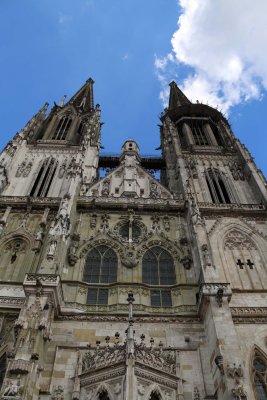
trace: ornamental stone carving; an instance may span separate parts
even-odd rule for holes
[[[78,259],[77,251],[79,246],[80,237],[81,236],[77,234],[73,234],[71,237],[71,244],[68,251],[68,260],[70,265],[73,266],[75,265]]]
[[[245,180],[245,176],[244,175],[242,166],[236,161],[230,161],[229,164],[229,168],[232,174],[234,180]]]
[[[64,388],[60,385],[58,386],[53,388],[52,397],[51,395],[51,400],[64,400]]]
[[[230,250],[255,250],[257,249],[255,244],[249,237],[245,235],[237,229],[232,229],[227,235],[225,239],[224,244],[225,248],[229,249]]]
[[[241,364],[237,365],[234,363],[232,364],[228,364],[226,368],[226,372],[227,376],[233,378],[233,379],[238,378],[242,378],[243,376],[243,370]]]
[[[245,391],[243,385],[239,379],[236,379],[235,383],[235,387],[232,389],[232,393],[234,397],[234,399],[239,400],[246,400],[247,398],[246,392]]]

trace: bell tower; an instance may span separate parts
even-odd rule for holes
[[[9,196],[29,196],[34,198],[57,197],[62,197],[69,192],[73,192],[73,185],[88,183],[96,177],[98,159],[100,143],[100,113],[99,104],[94,107],[93,90],[93,80],[89,79],[79,91],[64,105],[65,95],[58,106],[55,102],[50,112],[47,115],[48,102],[44,106],[8,144],[2,155],[1,163],[2,175],[2,194]]]
[[[167,166],[167,184],[172,191],[186,193],[189,185],[198,203],[209,203],[215,207],[219,205],[236,204],[266,204],[265,180],[260,170],[258,170],[248,150],[236,139],[226,118],[217,110],[207,105],[199,103],[191,103],[175,82],[170,82],[170,89],[169,106],[161,116],[162,125],[161,130],[161,143]]]

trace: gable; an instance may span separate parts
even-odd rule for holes
[[[133,163],[130,165],[121,165],[101,180],[93,185],[87,192],[85,196],[104,197],[111,197],[118,198],[122,197],[160,199],[172,199],[173,197],[171,193],[159,182],[151,175],[137,164]]]

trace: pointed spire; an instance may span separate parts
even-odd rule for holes
[[[170,84],[170,90],[169,105],[169,109],[171,110],[184,105],[191,104],[191,103],[185,95],[178,87],[176,83],[177,82],[172,81]]]
[[[87,112],[93,110],[94,108],[93,87],[94,82],[92,78],[89,78],[80,90],[69,100],[69,104],[73,104],[75,107],[83,112]]]

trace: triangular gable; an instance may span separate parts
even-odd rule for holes
[[[90,187],[85,196],[106,197],[112,197],[116,198],[123,197],[141,198],[162,199],[172,199],[173,196],[166,188],[144,169],[136,164],[132,166],[121,165],[115,169],[105,177]]]

